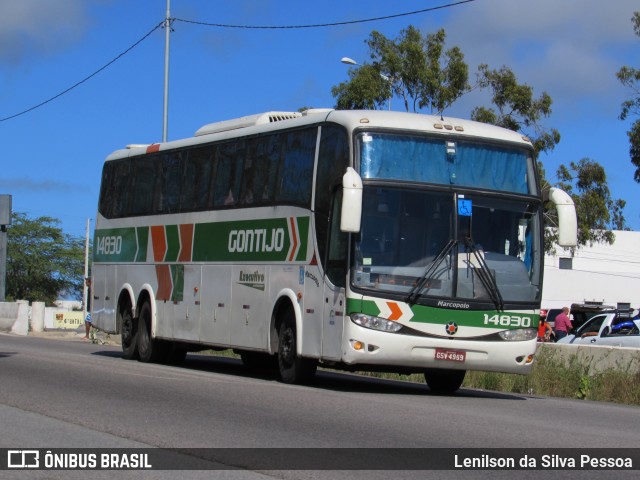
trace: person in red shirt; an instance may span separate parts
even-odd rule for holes
[[[557,340],[561,339],[568,335],[572,328],[573,328],[572,323],[568,315],[569,313],[569,307],[563,307],[562,311],[563,312],[556,316],[555,321],[555,333]]]
[[[549,342],[550,338],[553,333],[553,330],[549,323],[546,320],[546,315],[541,312],[539,325],[538,330],[538,342]]]

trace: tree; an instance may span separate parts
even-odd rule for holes
[[[81,299],[82,295],[84,278],[84,238],[65,235],[59,226],[60,220],[45,216],[30,220],[24,213],[13,212],[12,225],[8,228],[7,239],[7,264],[6,297],[14,300],[43,301],[51,305],[62,293]]]
[[[457,47],[445,51],[444,46],[446,37],[444,29],[424,37],[417,28],[410,26],[400,32],[398,39],[391,40],[374,30],[367,41],[372,62],[349,71],[350,80],[332,88],[332,94],[337,101],[336,109],[351,109],[362,108],[367,109],[386,108],[390,96],[401,96],[406,111],[415,111],[427,107],[431,112],[441,113],[470,88],[468,84],[468,68],[461,50]]]
[[[519,84],[513,71],[505,66],[498,70],[490,70],[487,65],[483,64],[478,67],[478,85],[482,88],[489,88],[492,93],[492,103],[498,112],[491,107],[476,107],[471,114],[472,119],[481,122],[500,126],[511,130],[520,132],[530,138],[534,146],[536,158],[542,152],[549,152],[560,142],[560,133],[555,129],[547,129],[542,126],[541,120],[551,115],[552,98],[544,91],[538,99],[533,98],[533,88],[525,84]]]
[[[382,108],[389,92],[380,74],[384,73],[391,78],[393,94],[403,97],[406,111],[427,107],[434,113],[441,113],[459,98],[470,90],[468,83],[468,69],[461,51],[457,46],[444,52],[445,30],[424,37],[415,27],[410,26],[395,40],[390,40],[374,30],[367,41],[372,62],[349,72],[351,80],[331,89],[339,108]],[[531,139],[534,149],[534,158],[538,160],[541,152],[550,153],[561,140],[558,129],[544,127],[543,121],[551,115],[552,98],[545,92],[536,98],[532,86],[519,83],[513,71],[505,65],[496,71],[483,64],[478,67],[477,87],[490,90],[492,105],[475,107],[470,114],[473,120],[503,127],[521,133]],[[569,168],[562,166],[559,171],[560,186],[567,186],[577,202],[581,235],[579,241],[582,246],[587,242],[600,241],[613,242],[613,234],[606,229],[624,227],[625,222],[622,212],[626,202],[611,199],[603,167],[593,161],[585,159],[576,164],[571,163]],[[640,182],[640,120],[629,133],[639,168],[636,179]],[[548,202],[545,206],[545,221],[549,227],[557,225],[555,208]],[[549,252],[557,241],[552,231],[547,229],[545,233],[545,250]],[[541,163],[536,162],[544,191],[551,187]],[[625,113],[640,112],[640,95],[634,102],[628,103]],[[627,76],[633,73],[634,85],[640,83],[640,72],[627,69]],[[636,33],[640,33],[640,14],[636,13],[635,19]],[[589,234],[588,229],[595,229],[599,233]],[[607,194],[597,201],[597,194]]]
[[[578,222],[578,245],[592,244],[596,242],[605,242],[611,244],[615,239],[612,229],[621,230],[625,229],[625,220],[622,212],[625,206],[626,202],[620,199],[614,200],[611,196],[607,183],[605,170],[600,164],[588,158],[583,158],[577,163],[571,162],[569,167],[562,165],[558,168],[557,175],[559,179],[557,186],[570,194],[576,206]]]
[[[623,103],[621,113],[619,118],[623,120],[627,119],[629,115],[640,116],[640,69],[636,69],[628,66],[624,66],[618,71],[617,76],[622,84],[632,90],[634,96]],[[636,119],[627,133],[629,138],[630,146],[630,158],[632,163],[636,168],[634,175],[634,180],[640,184],[640,119]],[[640,36],[640,11],[633,14],[632,21],[636,36]]]

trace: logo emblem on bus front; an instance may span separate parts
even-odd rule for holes
[[[453,335],[457,333],[458,329],[458,325],[454,322],[449,322],[446,326],[446,331],[448,335]]]

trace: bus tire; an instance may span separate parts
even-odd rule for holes
[[[453,393],[459,389],[465,378],[466,370],[434,369],[428,369],[424,371],[425,380],[431,392],[444,394]]]
[[[296,330],[295,323],[290,312],[280,325],[279,331],[278,354],[278,368],[281,379],[283,383],[292,384],[299,384],[307,382],[311,380],[315,374],[317,367],[317,360],[299,357],[296,353],[297,349]]]
[[[150,362],[157,362],[163,359],[165,352],[163,348],[165,345],[161,341],[153,339],[151,335],[151,307],[148,301],[145,301],[140,310],[138,321],[137,344],[138,355],[141,362],[149,363]]]
[[[124,359],[131,360],[137,358],[137,320],[133,318],[130,306],[121,307],[119,313],[119,328],[121,335],[121,344]]]

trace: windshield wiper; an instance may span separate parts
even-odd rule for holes
[[[483,255],[480,255],[473,241],[470,237],[465,237],[465,245],[473,254],[477,262],[480,266],[480,268],[474,267],[474,270],[494,303],[498,311],[503,311],[504,306],[504,302],[494,277],[491,274]]]
[[[438,267],[447,256],[457,243],[457,241],[450,239],[449,241],[434,259],[434,260],[425,271],[421,277],[417,281],[409,293],[406,299],[406,303],[411,304],[409,305],[415,304],[420,297],[422,291],[432,275]]]

